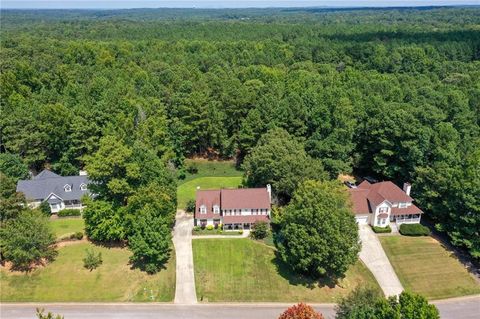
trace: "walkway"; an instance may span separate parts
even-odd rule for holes
[[[176,286],[174,303],[179,304],[193,304],[197,303],[194,274],[193,262],[192,245],[191,241],[192,237],[191,233],[193,228],[193,218],[189,216],[183,211],[179,210],[176,216],[176,224],[174,230],[173,241],[176,253]]]
[[[359,225],[359,233],[362,244],[362,249],[360,253],[360,257],[361,259],[373,274],[386,296],[391,296],[400,294],[403,290],[403,288],[386,255],[382,247],[380,242],[375,234],[371,229],[369,225]]]

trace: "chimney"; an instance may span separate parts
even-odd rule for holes
[[[86,176],[87,175],[87,171],[85,170],[80,170],[79,172],[79,176]]]
[[[270,184],[266,184],[268,185],[266,186],[269,197],[270,203],[271,201],[271,185]]]
[[[405,184],[404,182],[403,189],[406,194],[406,195],[410,196],[411,186],[411,184],[407,182]]]

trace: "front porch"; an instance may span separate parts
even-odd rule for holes
[[[389,220],[393,221],[399,226],[404,223],[412,224],[416,223],[420,223],[421,219],[421,214],[406,214],[404,215],[399,215],[391,216],[391,219]]]

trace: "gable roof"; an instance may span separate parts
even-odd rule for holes
[[[350,197],[353,205],[353,210],[355,214],[364,214],[372,212],[378,205],[385,201],[392,203],[399,202],[406,202],[410,203],[414,200],[409,196],[400,188],[390,181],[386,181],[372,184],[367,181],[364,181],[358,185],[358,188],[349,188]],[[421,212],[413,203],[410,207],[415,207],[410,210],[417,210]],[[408,213],[403,207],[401,212]]]
[[[88,176],[84,175],[80,176],[61,176],[45,169],[31,180],[19,180],[17,184],[17,192],[22,192],[28,200],[44,200],[52,193],[64,200],[80,200],[82,196],[89,193],[88,189],[86,190],[81,190],[80,185],[89,183]],[[66,184],[71,186],[71,191],[66,192],[64,188]]]
[[[268,192],[266,188],[246,188],[242,189],[221,189],[221,205],[222,209],[268,209],[270,208],[270,197]]]
[[[212,218],[214,217],[219,218],[219,214],[213,214],[213,206],[217,205],[220,206],[220,190],[197,190],[196,195],[196,209],[195,214],[196,218],[202,217],[203,218]],[[206,207],[206,214],[200,214],[199,208],[203,205]]]

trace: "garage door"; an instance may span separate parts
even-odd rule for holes
[[[357,216],[355,217],[358,224],[368,224],[368,216]]]

